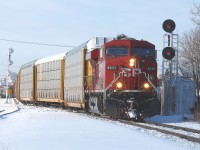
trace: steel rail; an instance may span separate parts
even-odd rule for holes
[[[170,128],[174,129],[181,130],[194,133],[200,134],[200,130],[194,129],[183,127],[171,125],[165,124],[156,123],[148,122],[144,122],[151,125],[154,125],[164,127]]]
[[[200,139],[195,137],[190,136],[183,134],[170,131],[169,131],[162,129],[154,127],[148,126],[149,125],[144,125],[129,121],[123,120],[118,120],[119,122],[124,123],[126,124],[135,126],[143,128],[150,130],[154,130],[159,132],[162,133],[169,135],[172,135],[178,137],[182,139],[185,139],[192,142],[199,143],[200,145]]]

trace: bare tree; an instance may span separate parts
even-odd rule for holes
[[[180,54],[181,54],[180,65],[182,72],[185,73],[184,76],[190,76],[196,82],[197,88],[197,93],[199,93],[200,89],[200,27],[196,27],[196,28],[191,30],[188,32],[184,33],[180,41],[180,45],[181,49]]]
[[[191,16],[191,20],[197,25],[200,26],[200,4],[195,3],[194,2],[193,7],[190,11]]]
[[[200,94],[199,96],[200,90],[200,4],[194,3],[193,7],[190,11],[191,16],[191,20],[195,23],[196,27],[197,28],[192,29],[189,31],[184,33],[182,37],[181,36],[180,44],[181,50],[180,65],[181,71],[184,76],[191,77],[195,82],[197,86],[196,93],[197,91],[197,100],[194,111],[195,117],[195,119],[200,121],[200,114],[199,116],[200,110]]]

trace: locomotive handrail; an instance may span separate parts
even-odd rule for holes
[[[144,74],[148,81],[157,93],[161,92],[158,90],[159,89],[155,87],[155,86],[151,81],[148,76],[149,76],[149,73],[147,77],[147,74],[144,72],[140,72]]]
[[[118,77],[113,80],[105,89],[106,92],[120,77],[120,74],[123,74],[125,72],[120,72]]]

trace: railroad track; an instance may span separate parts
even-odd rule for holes
[[[185,139],[192,142],[199,143],[200,145],[200,130],[191,129],[182,127],[175,126],[163,124],[153,123],[138,123],[130,121],[122,120],[117,120],[120,122],[128,125],[132,125],[135,126],[149,130],[152,130],[157,131],[161,133],[178,137],[182,139]]]
[[[0,110],[0,113],[4,111],[6,110]]]
[[[170,125],[166,124],[162,124],[149,122],[144,122],[151,125],[153,125],[160,126],[174,129],[181,130],[194,133],[200,134],[200,130],[199,130],[188,128],[177,126]]]
[[[164,134],[173,136],[193,142],[200,144],[200,130],[193,129],[182,127],[170,125],[164,124],[154,123],[148,122],[140,123],[132,121],[117,119],[111,119],[110,117],[106,116],[100,116],[89,114],[87,114],[88,116],[93,117],[100,119],[104,119],[106,120],[119,122],[124,124],[138,127],[143,128],[149,130],[153,130]],[[79,113],[81,113],[80,111]]]
[[[12,100],[14,103],[16,107],[16,108],[10,110],[4,109],[6,110],[0,110],[0,117],[5,116],[11,114],[20,110],[19,106],[17,106],[18,102],[17,104],[17,100],[13,99]]]

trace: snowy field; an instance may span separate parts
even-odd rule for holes
[[[0,150],[70,150],[123,150],[121,149],[137,150],[200,150],[200,144],[193,143],[188,141],[173,137],[162,134],[154,131],[150,131],[140,128],[122,124],[122,123],[112,121],[108,121],[104,119],[100,119],[93,117],[89,117],[84,114],[75,113],[60,109],[30,106],[19,105],[20,110],[11,114],[7,115],[0,116]],[[18,108],[12,104],[5,104],[5,100],[0,99],[0,113],[4,113],[1,110],[15,110]]]

